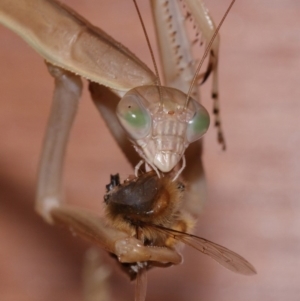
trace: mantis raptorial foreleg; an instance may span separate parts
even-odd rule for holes
[[[187,166],[183,172],[182,175],[188,186],[186,195],[187,195],[185,203],[186,203],[186,209],[190,212],[192,212],[195,217],[198,217],[203,207],[204,202],[206,199],[206,184],[204,170],[201,157],[202,153],[203,146],[202,141],[197,141],[189,146],[186,152],[186,162]]]
[[[121,99],[116,94],[112,92],[107,88],[96,83],[90,82],[89,87],[92,99],[97,108],[118,145],[126,157],[133,167],[138,163],[140,159],[138,155],[134,150],[131,143],[126,136],[124,129],[122,128],[116,115],[116,110],[118,103]]]

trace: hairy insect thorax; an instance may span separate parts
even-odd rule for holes
[[[165,246],[169,244],[167,241],[168,236],[161,233],[153,226],[156,225],[176,229],[184,231],[191,227],[183,218],[183,213],[181,209],[181,203],[184,191],[184,185],[178,181],[173,182],[169,177],[158,178],[157,174],[153,170],[136,178],[128,180],[122,184],[115,180],[118,175],[112,176],[111,181],[115,185],[107,184],[107,193],[104,198],[106,205],[106,214],[110,222],[117,228],[128,233],[133,236],[136,236],[137,229],[141,229],[141,239],[147,244]]]
[[[151,86],[141,86],[133,89],[126,93],[119,103],[117,110],[117,115],[123,127],[128,134],[136,149],[141,156],[149,165],[154,166],[163,172],[168,172],[172,170],[182,158],[185,150],[190,143],[201,138],[208,128],[209,124],[209,116],[205,108],[192,98],[186,107],[187,95],[174,88]]]
[[[137,178],[129,179],[122,184],[114,180],[119,175],[112,176],[111,183],[115,183],[113,185],[109,184],[107,187],[108,191],[104,198],[105,202],[107,205],[107,213],[110,219],[115,220],[119,218],[135,226],[156,222],[160,224],[169,222],[171,216],[177,211],[180,204],[181,203],[182,193],[184,189],[182,184],[170,181],[168,178],[159,179],[155,172],[152,171],[142,175]]]

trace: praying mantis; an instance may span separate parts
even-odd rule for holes
[[[144,149],[145,141],[134,143],[142,136],[149,135],[149,118],[153,120],[152,113],[141,117],[144,128],[131,133],[133,121],[126,125],[128,115],[139,114],[153,104],[155,113],[160,108],[168,108],[160,118],[171,117],[167,127],[172,123],[173,114],[186,109],[190,110],[186,117],[187,124],[193,124],[192,118],[199,115],[207,119],[206,112],[196,101],[183,97],[174,105],[172,101],[165,100],[161,95],[172,94],[174,90],[158,91],[157,76],[133,54],[106,34],[93,26],[69,8],[55,1],[29,0],[16,2],[0,1],[0,22],[18,34],[46,60],[49,71],[55,80],[54,103],[45,140],[40,166],[36,202],[36,210],[49,224],[54,223],[55,212],[60,212],[93,228],[96,224],[98,242],[108,251],[115,254],[126,262],[123,250],[116,248],[115,242],[124,240],[124,245],[128,244],[132,247],[140,242],[132,240],[128,241],[125,235],[118,231],[104,232],[105,225],[89,213],[66,205],[62,196],[62,170],[66,147],[72,124],[75,117],[81,90],[80,76],[90,80],[90,89],[93,100],[115,138],[130,162],[137,163],[129,142],[124,139],[124,131],[119,124],[116,114],[120,117],[122,125],[129,133],[130,138],[142,159],[158,173],[171,171],[181,160],[188,143],[202,136],[208,125],[207,121],[198,134],[193,132],[194,128],[188,130],[186,125],[178,129],[185,134],[190,133],[191,139],[180,138],[175,147],[182,146],[173,158],[169,148],[174,151],[172,141],[162,140],[157,144],[167,142],[167,150],[163,149],[168,156],[157,155],[153,148]],[[162,55],[161,59],[166,71],[164,78],[166,86],[175,87],[181,91],[182,95],[187,94],[196,68],[190,52],[189,45],[180,18],[174,17],[181,13],[176,1],[151,1],[157,27],[158,39]],[[186,167],[181,174],[189,185],[189,194],[187,198],[191,205],[197,204],[202,193],[204,180],[201,159],[201,143],[197,141],[190,145],[186,158]],[[216,121],[220,141],[224,146],[218,113],[218,103],[217,76],[219,40],[217,35],[210,51],[208,69],[199,79],[205,80],[212,71],[213,77],[213,97],[215,101],[214,112],[217,116]],[[194,17],[202,31],[203,39],[207,44],[215,31],[215,27],[209,14],[201,1],[187,0],[187,5],[191,11],[197,12]],[[139,262],[151,258],[156,261],[171,261],[178,255],[171,250],[155,252],[150,248],[139,248]],[[135,100],[138,94],[156,94],[155,101],[140,104]],[[133,96],[134,100],[129,99],[129,105],[119,100],[126,92],[139,87]],[[197,90],[193,89],[193,98],[200,99]],[[130,107],[136,106],[134,112],[124,111]],[[196,205],[192,211],[197,216]],[[179,168],[178,176],[183,171]]]

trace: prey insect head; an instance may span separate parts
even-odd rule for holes
[[[117,115],[121,124],[129,136],[139,154],[150,166],[154,166],[163,172],[168,172],[172,170],[181,159],[187,146],[192,142],[202,137],[207,130],[209,125],[209,115],[205,108],[195,100],[193,98],[186,107],[186,95],[182,92],[174,88],[151,86],[142,86],[133,89],[126,93],[119,103],[117,109]],[[161,104],[161,98],[163,102],[163,107]]]

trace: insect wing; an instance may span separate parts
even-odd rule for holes
[[[255,269],[246,259],[234,252],[222,246],[200,237],[193,236],[187,235],[182,236],[176,236],[176,240],[177,239],[190,246],[209,256],[215,260],[223,266],[232,271],[235,272],[246,275],[252,275],[257,273]]]
[[[200,237],[190,234],[166,228],[159,226],[155,226],[157,230],[161,232],[168,233],[171,237],[192,247],[204,254],[208,255],[215,260],[220,264],[226,268],[234,272],[246,275],[253,275],[257,273],[253,265],[249,263],[246,259],[234,252],[222,246]]]

